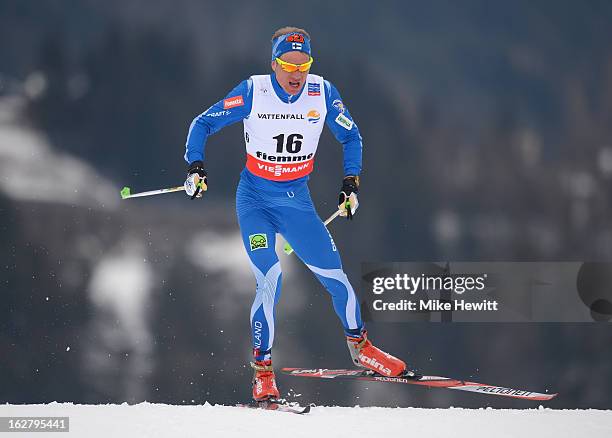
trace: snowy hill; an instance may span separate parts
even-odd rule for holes
[[[378,408],[315,407],[306,415],[248,409],[217,405],[183,406],[143,403],[136,405],[80,405],[53,403],[46,405],[0,405],[0,416],[70,416],[70,431],[67,436],[92,438],[121,437],[138,438],[143,437],[251,437],[258,429],[264,437],[298,438],[303,437],[375,437],[379,436],[398,437],[444,437],[495,438],[510,437],[565,438],[584,437],[595,438],[612,436],[612,411],[532,409],[528,410],[460,409]]]

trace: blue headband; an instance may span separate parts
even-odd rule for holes
[[[272,60],[279,58],[285,53],[292,51],[300,51],[305,53],[311,55],[310,39],[304,34],[294,32],[277,37],[273,42],[272,47]]]

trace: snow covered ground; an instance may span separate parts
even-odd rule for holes
[[[462,409],[376,408],[315,407],[309,414],[303,415],[216,405],[183,406],[143,403],[136,405],[80,405],[52,403],[47,405],[0,405],[0,417],[15,416],[61,416],[70,418],[70,432],[58,436],[66,436],[96,438],[143,437],[245,437],[252,436],[293,438],[308,437],[425,437],[429,438],[442,437],[496,438],[509,437],[565,438],[582,437],[594,438],[612,437],[612,411],[531,409],[527,410]],[[32,434],[22,433],[16,436],[29,436]]]

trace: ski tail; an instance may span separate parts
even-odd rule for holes
[[[328,379],[347,379],[407,384],[440,388],[444,388],[519,399],[537,401],[545,401],[553,399],[558,394],[541,393],[517,389],[462,380],[439,376],[419,375],[408,370],[404,375],[393,377],[383,376],[370,370],[350,369],[319,369],[297,368],[283,368],[281,372],[293,376]]]

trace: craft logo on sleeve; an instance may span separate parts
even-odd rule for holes
[[[253,251],[259,249],[268,248],[267,235],[264,233],[259,233],[255,234],[249,235],[250,248],[252,252]]]
[[[308,95],[311,96],[320,96],[320,84],[318,83],[310,83],[309,81],[308,86]]]
[[[220,111],[206,114],[207,117],[219,117],[226,116],[232,113],[230,112],[232,111],[222,110],[224,111]]]
[[[225,110],[236,107],[245,105],[244,104],[244,103],[242,95],[237,96],[228,98],[223,101],[224,108]]]

